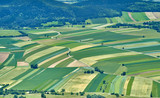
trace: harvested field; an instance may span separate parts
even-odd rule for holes
[[[25,62],[17,62],[17,66],[28,66],[29,68],[29,63]]]
[[[131,77],[127,77],[126,81],[125,82],[123,90],[123,94],[126,95],[127,91],[128,84],[130,80]]]
[[[145,12],[145,13],[150,20],[155,19],[156,19],[158,18],[154,16],[153,12]]]
[[[2,63],[8,58],[9,54],[9,53],[0,52],[0,63]]]
[[[92,80],[94,78],[95,78],[98,73],[90,74],[84,74],[82,71],[81,73],[77,73],[77,75],[76,75],[67,82],[62,88],[63,90],[64,88],[66,92],[83,92],[84,90],[87,86]],[[60,89],[59,91],[61,91]]]
[[[145,97],[150,97],[150,96],[152,89],[152,80],[143,78],[135,77],[134,82],[133,82],[130,96]]]
[[[77,60],[76,60],[74,61],[68,65],[66,66],[69,67],[85,67],[89,66]]]
[[[156,18],[160,18],[160,12],[153,12],[153,14]]]
[[[14,45],[19,47],[23,47],[23,46],[35,43],[36,42],[30,41],[26,41],[24,42],[20,42],[12,45]]]

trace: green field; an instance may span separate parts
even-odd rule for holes
[[[75,60],[72,58],[70,58],[62,62],[55,66],[58,67],[65,67],[69,64],[73,62]]]
[[[46,86],[54,82],[54,81],[58,81],[54,83],[51,87],[55,85],[59,81],[67,74],[75,69],[76,68],[55,68],[51,69],[51,68],[49,69],[40,69],[36,72],[28,77],[18,84],[11,88],[13,89],[26,90],[33,89],[31,90],[36,90],[45,88],[45,86]]]
[[[98,74],[90,83],[86,88],[84,91],[87,92],[96,92],[97,89],[101,82],[107,75],[105,74]]]
[[[18,32],[19,31],[13,30],[0,30],[0,36],[17,36],[22,34]]]
[[[160,93],[160,84],[154,81],[153,83],[152,90],[152,96],[155,97],[159,97],[160,95],[159,91]]]
[[[84,49],[77,51],[71,53],[72,56],[73,54],[73,57],[77,59],[81,59],[85,57],[89,57],[94,56],[108,54],[119,53],[126,52],[126,51],[113,48],[104,46],[95,46],[97,47],[93,47],[85,49]]]
[[[128,84],[127,91],[126,95],[130,95],[131,93],[132,85],[134,80],[134,76],[133,78],[132,76]]]
[[[103,42],[107,42],[112,41],[121,40],[128,39],[139,38],[139,36],[133,36],[127,35],[117,34],[113,32],[105,31],[106,32],[101,32],[90,34],[78,36],[72,37],[67,38],[67,39],[74,40],[82,40],[82,41],[86,39],[99,40],[103,40]]]
[[[121,19],[125,22],[133,22],[133,20],[129,17],[128,12],[122,12],[122,16]]]
[[[113,74],[116,72],[121,65],[121,64],[114,63],[114,62],[105,61],[101,61],[96,63],[92,66],[95,67],[97,67],[102,70],[106,72],[106,73]]]
[[[91,22],[94,24],[106,24],[107,22],[108,21],[104,18],[98,18],[94,19],[91,19]]]
[[[132,16],[136,21],[140,21],[149,20],[149,19],[144,12],[133,12],[135,13],[131,13]]]

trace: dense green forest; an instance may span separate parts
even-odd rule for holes
[[[18,29],[22,27],[38,27],[43,26],[40,24],[53,21],[60,21],[63,25],[67,21],[71,23],[72,24],[78,24],[82,23],[87,19],[91,18],[104,17],[112,17],[121,16],[123,11],[141,12],[141,11],[145,12],[146,11],[160,11],[160,4],[155,2],[148,1],[134,0],[89,0],[73,4],[72,5],[63,3],[58,1],[50,0],[0,0],[0,23],[1,21],[0,27],[4,28],[17,29]]]

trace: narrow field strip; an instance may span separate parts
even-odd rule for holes
[[[127,93],[127,89],[129,82],[131,78],[132,77],[127,77],[127,78],[124,84],[123,93],[125,96]]]
[[[57,91],[58,91],[62,90],[65,85],[67,84],[70,79],[76,76],[77,72],[78,72],[82,69],[80,68],[78,68],[74,70],[65,76],[64,76],[62,80],[60,81],[55,85],[51,88],[48,90],[55,89]]]
[[[10,84],[14,82],[16,80],[11,80],[21,74],[27,70],[29,69],[27,68],[16,68],[10,71],[6,74],[0,77],[0,84]]]
[[[143,42],[130,44],[126,44],[113,46],[114,48],[123,49],[121,48],[128,49],[139,48],[143,47],[156,46],[160,45],[160,43],[155,41],[151,41],[153,42]]]
[[[89,48],[96,46],[98,46],[94,44],[92,45],[82,45],[71,49],[72,52],[77,51],[84,49]]]
[[[10,72],[10,71],[14,69],[14,66],[10,66],[8,67],[4,67],[1,69],[0,70],[0,77],[1,77],[6,74]]]
[[[20,42],[12,45],[14,45],[19,47],[23,47],[23,46],[35,43],[36,42],[30,41],[26,41],[24,42]]]
[[[59,61],[58,61],[55,63],[54,63],[47,68],[53,68],[57,65],[70,58],[72,57],[68,57],[63,59]]]
[[[40,32],[32,33],[37,35],[44,34],[48,34],[53,33],[57,33],[57,31],[51,30],[49,31]]]
[[[103,59],[111,58],[120,56],[124,55],[123,56],[133,55],[142,54],[138,52],[126,52],[124,53],[118,53],[112,54],[102,55],[89,57],[81,59],[80,61],[91,60],[95,61]]]
[[[63,53],[62,53],[58,55],[52,57],[38,64],[38,66],[42,66],[46,64],[47,62],[51,62],[50,61],[55,59],[59,57],[68,53],[68,51]],[[54,63],[54,62],[53,61],[53,63]]]
[[[111,84],[110,88],[109,93],[115,93],[115,89],[116,91],[115,87],[116,89],[115,84],[117,82],[120,77],[121,76],[116,76],[116,79],[115,77]]]
[[[59,50],[65,48],[63,47],[51,47],[51,48],[41,51],[30,56],[26,58],[27,63],[28,62],[32,62],[34,60],[39,58],[43,56],[51,53]]]
[[[25,51],[24,56],[29,53],[38,49],[44,46],[45,45],[37,45],[39,46],[35,46],[26,50]]]
[[[11,85],[6,88],[7,89],[11,88],[17,85],[18,84],[28,77],[38,71],[38,69],[37,69],[35,70],[34,70],[31,72],[22,77],[17,80],[12,84],[9,84]],[[17,75],[17,77],[18,77],[18,76]],[[15,76],[15,78],[16,78],[16,77]],[[13,79],[14,79],[14,78],[13,77]],[[18,82],[18,83],[17,84],[17,82]],[[21,80],[22,80],[22,81],[21,81]]]
[[[38,75],[45,71],[45,69],[43,69],[43,70],[39,72],[30,78],[28,79],[30,80],[37,76]]]

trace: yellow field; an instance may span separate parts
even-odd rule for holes
[[[12,79],[21,74],[27,70],[29,69],[27,68],[16,68],[11,71],[0,77],[0,84],[10,84],[14,82],[16,80],[12,80]]]
[[[38,32],[32,34],[38,34],[36,35],[42,34],[46,34],[53,33],[57,33],[57,31],[51,30],[50,31]]]
[[[82,45],[71,49],[72,52],[80,50],[87,48],[93,47],[98,45]]]
[[[65,83],[64,86],[60,89],[57,91],[61,91],[61,89],[65,89],[66,92],[83,92],[84,90],[91,81],[98,73],[90,74],[85,74],[82,72],[80,72],[78,73],[67,82],[66,81],[66,85]]]
[[[26,50],[25,51],[24,55],[25,55],[31,52],[40,48],[44,46],[45,45],[39,45],[35,46]]]
[[[160,56],[160,53],[148,53],[150,54],[146,54],[154,57]]]
[[[138,47],[143,46],[153,45],[157,45],[160,44],[159,42],[153,41],[155,42],[150,42],[138,43],[125,45],[118,45],[113,47],[115,48],[122,49],[123,47],[127,49],[130,48]]]
[[[89,66],[77,60],[76,60],[74,61],[67,66],[68,67],[84,67]]]
[[[131,77],[127,77],[127,81],[126,79],[123,90],[123,94],[126,95],[127,91],[128,84],[130,80]]]
[[[160,80],[160,74],[159,76],[151,77],[150,78],[154,80],[158,80],[156,81]]]
[[[68,59],[72,57],[67,57],[63,59],[58,61],[55,63],[54,63],[47,68],[54,68],[55,66]]]
[[[38,64],[38,66],[40,66],[45,63],[51,60],[59,57],[63,55],[68,53],[68,51],[63,53],[50,58]]]
[[[22,47],[29,44],[36,43],[32,41],[26,41],[24,42],[20,42],[12,45],[14,45],[20,47]]]
[[[90,59],[86,58],[82,58],[84,59],[79,60],[89,66],[91,66],[97,62],[97,61]]]
[[[134,81],[132,85],[131,92],[130,96],[145,97],[150,97],[150,96],[152,89],[152,80],[143,78],[135,77]]]
[[[7,67],[3,67],[0,71],[0,77],[4,75],[12,69],[14,68],[14,66],[11,66]]]
[[[98,60],[109,58],[121,56],[133,55],[142,54],[138,52],[126,52],[124,53],[118,53],[112,54],[102,55],[89,57],[81,59],[80,61],[89,60],[97,61]]]
[[[152,12],[145,12],[145,13],[150,20],[155,19],[157,19],[153,14]]]
[[[21,78],[17,81],[13,81],[9,86],[8,85],[6,89],[9,89],[13,87],[22,81],[26,78],[28,77],[39,70],[40,69],[36,69],[34,70]]]
[[[34,54],[27,58],[26,59],[27,62],[31,62],[36,59],[48,54],[53,53],[51,52],[57,51],[64,48],[65,47],[59,47],[61,46],[58,47],[57,45],[56,47],[52,47],[48,49],[42,51]]]

